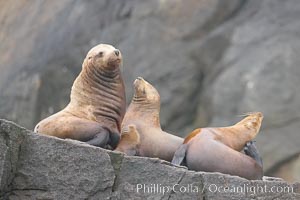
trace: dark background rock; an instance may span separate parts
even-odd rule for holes
[[[124,74],[128,102],[132,99],[132,81],[138,76],[142,76],[153,84],[160,91],[162,103],[161,118],[163,128],[175,134],[183,136],[196,127],[229,125],[239,120],[238,115],[251,111],[262,111],[265,115],[262,130],[257,139],[257,145],[262,154],[267,174],[277,173],[274,169],[279,169],[285,162],[300,153],[300,120],[299,69],[300,6],[297,0],[202,0],[149,1],[127,0],[77,1],[73,0],[53,1],[43,1],[35,0],[30,2],[12,1],[0,1],[0,14],[0,117],[16,121],[30,130],[41,119],[58,111],[68,103],[71,84],[80,70],[83,59],[90,48],[99,43],[111,43],[122,51],[124,59],[123,75]],[[299,177],[299,165],[291,165],[296,167],[295,173],[285,177]],[[296,178],[288,178],[290,182]]]
[[[122,199],[202,199],[211,200],[222,199],[272,199],[280,197],[283,200],[300,199],[300,183],[289,184],[281,180],[272,180],[268,178],[264,181],[249,181],[239,177],[216,173],[204,173],[189,171],[187,169],[171,166],[168,162],[152,158],[133,157],[91,146],[81,142],[70,140],[64,140],[52,137],[43,136],[26,130],[13,123],[4,120],[0,120],[0,149],[7,149],[4,153],[1,150],[0,157],[0,199],[22,200],[43,199],[111,199],[117,200]],[[215,187],[231,187],[232,189],[236,187],[244,187],[249,187],[266,187],[269,191],[272,187],[277,188],[286,188],[284,192],[267,193],[254,191],[242,192],[215,192]],[[176,183],[175,191],[170,190],[163,192],[150,185],[158,184],[154,187],[160,188],[169,186],[171,189]],[[143,189],[137,190],[137,184],[145,184],[145,187],[152,187],[152,192]],[[186,192],[180,192],[180,187],[185,188]],[[189,185],[193,185],[193,189],[187,189]]]

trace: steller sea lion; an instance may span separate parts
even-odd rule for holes
[[[121,138],[116,150],[126,153],[128,155],[134,155],[148,157],[157,157],[167,161],[171,161],[175,151],[183,143],[183,139],[174,135],[164,132],[161,128],[159,115],[160,113],[160,95],[154,87],[142,78],[140,77],[134,81],[134,96],[127,110],[122,123]]]
[[[68,138],[86,142],[91,145],[100,147],[115,148],[118,143],[120,136],[120,131],[121,123],[125,113],[126,105],[124,85],[120,70],[122,62],[122,56],[119,50],[110,45],[104,44],[99,44],[91,49],[88,53],[82,65],[82,69],[79,75],[74,82],[72,88],[70,98],[70,103],[61,111],[43,120],[36,125],[34,131],[41,134],[55,136],[63,139]]]
[[[255,145],[252,141],[258,133],[262,123],[263,115],[259,111],[254,113],[249,113],[248,116],[233,126],[214,128],[200,128],[195,130],[188,135],[181,146],[176,151],[172,163],[178,165],[182,164],[185,159],[185,163],[189,169],[197,171],[216,172],[227,173],[225,174],[235,175],[249,179],[261,179],[263,175],[263,171],[262,160]],[[244,149],[245,154],[241,153]]]

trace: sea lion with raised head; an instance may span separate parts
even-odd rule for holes
[[[171,161],[175,151],[183,143],[183,139],[174,135],[164,132],[161,128],[159,115],[160,113],[160,96],[156,89],[149,83],[139,76],[134,82],[134,96],[126,112],[122,125],[121,138],[116,150],[126,153],[128,155],[134,155],[148,157],[159,158],[167,161]]]
[[[121,74],[120,67],[122,63],[122,56],[119,50],[110,45],[105,44],[101,44],[92,48],[88,53],[82,65],[82,69],[79,75],[74,82],[72,88],[70,98],[70,103],[61,111],[43,120],[36,125],[34,131],[41,134],[55,136],[63,139],[68,138],[86,142],[89,144],[100,147],[115,148],[119,140],[121,123],[125,113],[126,105],[124,84]]]
[[[261,179],[263,175],[262,160],[255,145],[252,141],[259,131],[263,117],[262,113],[258,112],[253,113],[249,113],[247,117],[233,126],[214,128],[200,128],[195,130],[188,135],[181,146],[176,151],[172,163],[178,165],[182,164],[184,162],[188,169],[197,171],[216,172],[227,173],[225,174],[235,175],[249,179]],[[245,154],[240,152],[244,150]]]

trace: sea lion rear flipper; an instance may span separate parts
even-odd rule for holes
[[[110,148],[107,149],[114,150],[116,148],[120,140],[120,133],[117,133],[113,132],[109,134],[109,139],[108,144]]]
[[[247,142],[244,148],[244,150],[245,154],[254,159],[257,163],[258,164],[262,167],[263,167],[263,164],[262,159],[256,146],[253,141],[249,141],[251,142]]]
[[[101,132],[97,133],[91,140],[85,142],[91,145],[104,148],[108,142],[109,140],[110,135],[108,130],[104,128],[103,128]]]
[[[174,156],[171,163],[175,165],[180,165],[182,164],[184,160],[186,155],[187,147],[188,147],[187,144],[184,144],[180,145],[178,149],[175,151]]]

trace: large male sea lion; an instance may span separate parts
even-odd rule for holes
[[[180,165],[185,159],[185,163],[189,169],[197,171],[215,172],[219,172],[233,175],[237,175],[249,179],[261,179],[263,175],[262,162],[256,147],[252,141],[259,131],[263,117],[262,113],[258,112],[253,113],[249,113],[248,116],[241,121],[234,125],[229,127],[211,128],[200,128],[195,130],[188,135],[181,146],[177,150],[172,161],[173,164]],[[241,153],[244,149],[245,154]]]
[[[88,53],[82,65],[82,70],[74,82],[71,90],[70,103],[61,111],[43,120],[36,125],[34,131],[42,134],[54,136],[61,138],[68,138],[82,141],[95,146],[115,148],[120,138],[120,126],[125,113],[126,105],[124,85],[120,70],[122,62],[122,56],[119,50],[110,45],[105,44],[101,44],[92,48]]]
[[[142,78],[140,77],[134,81],[134,95],[130,105],[127,110],[122,125],[121,139],[116,149],[118,151],[124,152],[128,155],[135,155],[147,157],[156,157],[167,161],[171,161],[175,151],[182,143],[183,139],[174,135],[165,132],[161,129],[159,116],[160,112],[160,95],[154,87]]]

